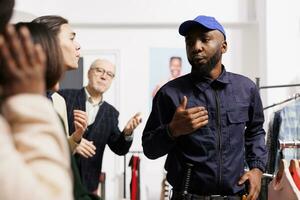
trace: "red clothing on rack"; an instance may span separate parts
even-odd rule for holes
[[[292,159],[290,162],[290,164],[289,169],[292,177],[299,191],[300,189],[300,174],[299,161],[295,159]]]
[[[131,159],[129,164],[132,168],[132,172],[131,187],[131,200],[140,200],[140,194],[139,177],[139,170],[140,158],[138,156],[134,156],[134,154]]]

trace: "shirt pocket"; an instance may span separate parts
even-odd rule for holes
[[[246,123],[248,120],[249,122],[248,107],[241,107],[239,108],[235,108],[237,109],[227,111],[227,117],[229,124],[233,124]]]
[[[230,148],[237,149],[243,149],[244,147],[244,133],[246,125],[246,124],[249,120],[248,109],[248,107],[244,106],[238,106],[233,109],[226,112],[227,118],[227,128],[228,134],[226,134],[228,137],[228,141],[230,145]]]

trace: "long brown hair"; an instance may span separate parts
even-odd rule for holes
[[[30,32],[32,39],[34,43],[39,43],[42,47],[46,55],[47,60],[46,65],[46,72],[45,76],[46,82],[46,86],[47,90],[53,89],[52,88],[56,85],[54,84],[58,83],[63,73],[63,62],[61,48],[60,48],[55,35],[51,32],[49,32],[47,27],[43,24],[33,23],[34,22],[30,22],[28,23],[19,23],[15,25],[17,32],[21,29],[20,28],[24,26],[27,27]]]
[[[47,15],[36,18],[31,22],[43,24],[47,26],[48,29],[52,31],[55,35],[56,37],[59,34],[61,26],[64,24],[68,24],[69,23],[68,20],[60,16],[54,15]]]

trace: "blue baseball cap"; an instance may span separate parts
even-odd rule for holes
[[[180,35],[185,36],[190,29],[191,28],[199,25],[211,30],[217,30],[221,32],[224,36],[226,40],[226,36],[225,31],[222,25],[213,17],[201,15],[199,15],[193,20],[189,20],[184,22],[180,25],[179,30]]]

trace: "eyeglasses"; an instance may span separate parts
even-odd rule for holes
[[[113,79],[115,75],[113,72],[107,71],[105,69],[101,68],[93,68],[91,69],[95,70],[95,74],[100,75],[104,75],[105,74],[111,79]]]

